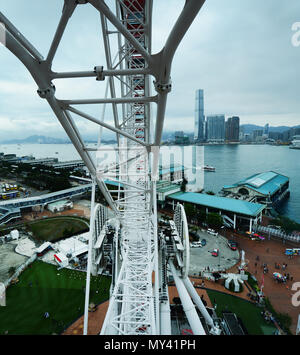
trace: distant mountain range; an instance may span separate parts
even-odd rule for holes
[[[72,142],[68,138],[64,139],[60,138],[49,137],[41,135],[33,135],[23,139],[13,139],[0,141],[0,144],[69,144]],[[242,132],[250,134],[255,130],[263,130],[265,126],[261,126],[250,124],[243,124],[239,127],[244,130]],[[280,126],[274,127],[270,126],[269,129],[270,132],[276,132],[281,133],[290,129],[295,128],[300,128],[300,124],[299,125],[290,127],[286,126]],[[105,144],[112,144],[117,142],[112,135],[107,135],[107,137],[103,137],[102,142]],[[174,139],[174,132],[170,131],[164,131],[162,136],[162,140]],[[97,143],[97,138],[91,137],[87,137],[83,139],[87,143]],[[187,132],[183,132],[188,136],[193,137],[193,132]]]
[[[240,130],[242,129],[244,133],[249,134],[250,134],[255,130],[263,130],[264,128],[264,126],[260,126],[252,124],[243,124],[241,125],[240,126]],[[282,133],[291,129],[296,128],[300,128],[300,125],[296,125],[298,126],[276,126],[274,127],[270,126],[269,128],[269,132],[273,132]],[[164,134],[163,137],[174,138],[174,133],[176,132],[165,132],[165,136]],[[189,131],[184,131],[184,134],[188,136],[193,137],[194,133]]]
[[[264,126],[260,126],[251,124],[244,124],[239,126],[242,128],[244,133],[250,134],[255,130],[263,130],[264,128]],[[282,133],[290,129],[295,128],[300,128],[300,125],[296,125],[298,126],[291,126],[293,127],[285,126],[280,126],[274,127],[270,126],[269,128],[269,132],[273,132]]]
[[[72,142],[68,139],[65,139],[49,137],[45,136],[38,135],[34,135],[23,139],[12,139],[8,140],[0,141],[0,144],[69,144]],[[84,141],[87,143],[96,143],[98,139],[89,139]],[[114,140],[103,140],[102,139],[103,143],[113,143],[116,141]]]
[[[54,144],[71,144],[71,141],[67,138],[68,139],[57,138],[40,135],[33,135],[23,139],[13,139],[0,141],[0,144]],[[112,144],[116,143],[116,141],[113,136],[108,134],[108,135],[103,137],[101,141],[105,144]],[[91,137],[84,137],[84,141],[87,143],[97,143],[97,138]],[[171,138],[173,134],[174,136],[174,132],[164,132],[163,135],[163,139]]]
[[[15,139],[5,140],[0,142],[2,144],[63,144],[70,143],[70,141],[66,139],[64,139],[49,137],[37,135],[33,135],[24,139]]]

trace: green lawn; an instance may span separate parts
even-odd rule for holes
[[[82,272],[65,269],[57,270],[57,267],[40,261],[36,261],[20,275],[18,283],[9,287],[6,292],[6,307],[0,307],[0,334],[4,334],[5,330],[10,334],[45,334],[60,333],[69,325],[84,313],[85,287],[85,280],[86,274]],[[102,276],[100,277],[91,277],[91,283],[90,302],[98,304],[108,299],[109,289],[111,280],[107,277]],[[50,317],[46,319],[43,316],[45,312],[49,313]]]
[[[227,306],[227,310],[232,312],[236,314],[242,321],[247,330],[250,335],[271,335],[277,329],[271,324],[265,322],[260,313],[262,309],[247,301],[237,297],[211,290],[207,290],[208,295],[212,303],[216,300],[217,307],[216,311],[218,316],[221,317],[222,315],[222,311],[226,311],[226,304]]]
[[[28,225],[29,228],[32,232],[34,237],[42,241],[48,241],[52,242],[62,238],[65,238],[78,233],[82,233],[89,230],[89,228],[86,223],[82,220],[78,218],[62,217],[57,218],[50,218],[42,220],[37,221]]]

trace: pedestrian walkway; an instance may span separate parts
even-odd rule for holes
[[[291,290],[293,283],[300,280],[300,256],[293,256],[291,259],[285,255],[285,249],[290,246],[279,241],[265,239],[264,241],[253,241],[246,237],[236,234],[236,239],[239,243],[239,248],[245,251],[246,258],[248,261],[248,271],[256,277],[259,287],[263,284],[263,290],[264,294],[270,301],[276,312],[289,315],[292,319],[292,324],[290,328],[291,332],[295,335],[298,318],[300,312],[299,308],[292,305],[292,297],[295,292]],[[289,273],[291,278],[285,283],[277,283],[273,277],[273,272],[278,272],[284,275],[284,273]],[[267,265],[268,272],[264,274],[264,264]],[[280,264],[280,269],[275,268],[275,264]],[[282,270],[282,264],[287,264],[286,268]]]
[[[105,317],[108,308],[109,302],[110,301],[107,301],[97,306],[97,309],[93,312],[89,312],[88,315],[88,335],[97,335],[100,333]],[[78,319],[63,332],[62,335],[83,335],[84,321],[84,317],[83,315]]]

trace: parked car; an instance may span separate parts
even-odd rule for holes
[[[215,230],[211,229],[207,229],[207,233],[211,234],[212,235],[217,236],[218,234]]]
[[[236,242],[232,240],[228,240],[227,244],[231,250],[235,250],[233,251],[237,250],[237,244]]]
[[[194,248],[201,247],[202,247],[202,246],[201,242],[192,242],[190,245],[190,247]]]
[[[213,254],[211,255],[217,257],[219,254],[219,249],[214,249],[211,254]]]

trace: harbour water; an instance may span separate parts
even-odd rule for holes
[[[293,150],[286,146],[256,145],[210,145],[206,146],[186,146],[179,149],[184,149],[184,155],[189,157],[196,151],[200,157],[200,162],[217,168],[215,172],[205,172],[203,184],[205,191],[211,191],[218,193],[224,185],[229,185],[257,173],[271,170],[290,177],[290,198],[282,205],[281,213],[294,220],[300,223],[300,150]],[[60,161],[66,161],[80,158],[72,144],[24,144],[20,145],[0,145],[0,152],[7,154],[14,153],[18,156],[23,156],[32,154],[35,158],[56,157]],[[160,149],[164,157],[175,151],[179,147],[169,147],[164,146]],[[176,157],[176,152],[174,162],[180,163]]]

